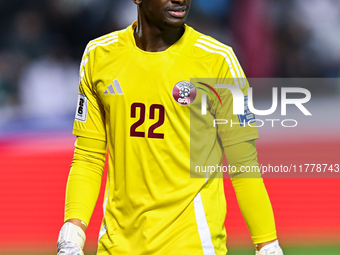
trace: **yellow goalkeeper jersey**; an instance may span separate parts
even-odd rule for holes
[[[193,178],[202,176],[193,174],[197,166],[222,164],[223,147],[244,141],[258,138],[257,130],[241,122],[244,117],[252,118],[249,114],[241,116],[234,115],[232,110],[233,100],[230,90],[216,87],[208,77],[221,84],[227,81],[244,93],[244,98],[247,98],[247,82],[238,61],[231,48],[224,45],[210,37],[203,35],[185,24],[185,32],[179,40],[165,51],[159,52],[145,52],[136,46],[133,34],[136,22],[126,29],[108,34],[92,41],[87,45],[81,64],[78,103],[73,133],[78,136],[93,138],[107,142],[109,150],[109,169],[104,202],[104,216],[99,237],[98,254],[162,254],[191,255],[210,254],[226,254],[226,233],[224,225],[226,213],[226,204],[222,178]],[[224,125],[214,125],[216,119],[224,120]]]

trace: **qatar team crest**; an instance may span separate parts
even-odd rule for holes
[[[187,81],[179,81],[174,87],[172,91],[172,94],[175,101],[181,105],[189,105],[195,101],[197,94],[197,90],[196,88],[191,82]]]

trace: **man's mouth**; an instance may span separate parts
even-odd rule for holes
[[[177,10],[169,10],[170,15],[176,18],[183,18],[186,14],[186,9],[179,9]]]

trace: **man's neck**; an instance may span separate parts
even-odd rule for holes
[[[184,32],[184,26],[176,28],[168,27],[162,28],[152,25],[148,24],[144,19],[143,23],[139,17],[137,25],[134,32],[134,36],[137,47],[145,51],[152,52],[157,52],[164,51],[180,39]]]

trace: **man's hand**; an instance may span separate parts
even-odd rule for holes
[[[76,243],[70,242],[63,242],[59,244],[58,243],[58,248],[57,255],[84,255],[83,251]]]
[[[66,222],[61,229],[59,234],[58,241],[58,246],[57,255],[84,255],[83,250],[82,250],[84,246],[86,238],[85,233],[81,228],[69,222]]]
[[[275,241],[265,245],[258,251],[256,251],[256,255],[283,255],[283,252],[277,240]]]

